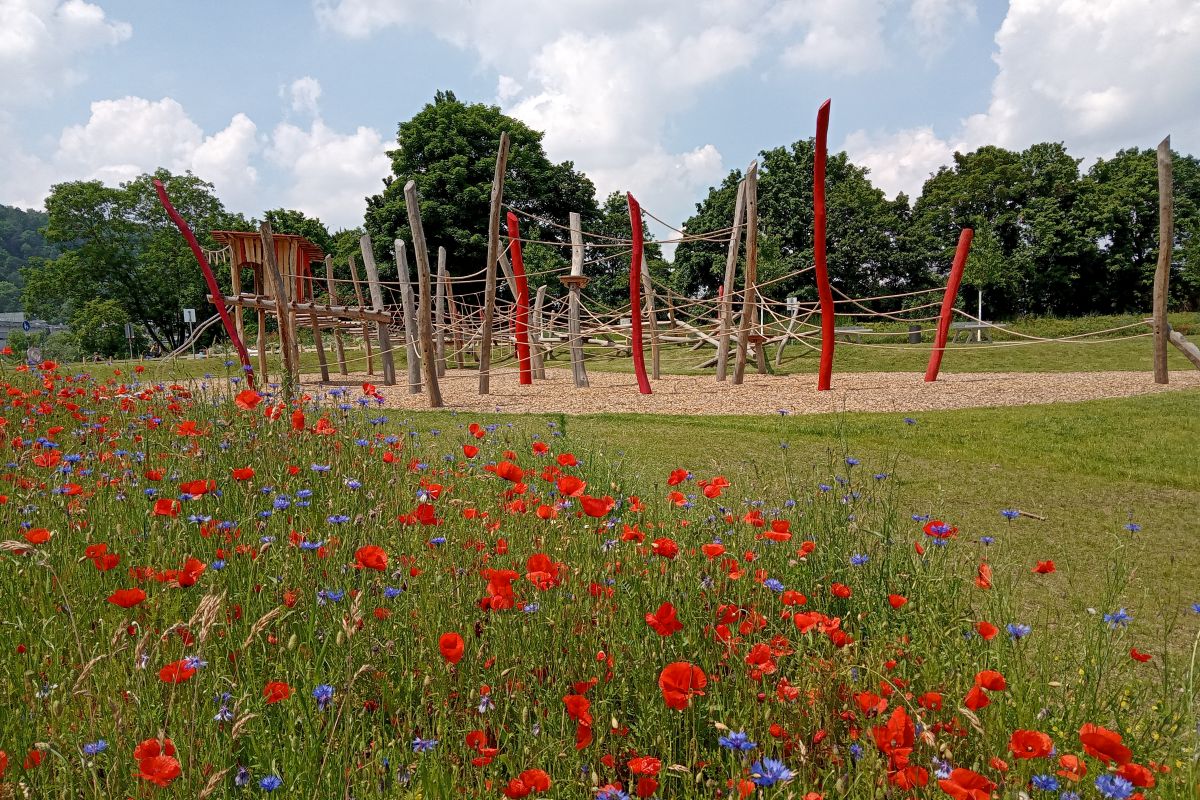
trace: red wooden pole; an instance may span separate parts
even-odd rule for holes
[[[634,366],[640,393],[646,395],[651,394],[651,389],[646,371],[642,335],[641,308],[641,269],[644,240],[644,234],[640,206],[631,193],[626,193],[630,217],[633,243],[629,284],[631,310],[632,338],[631,342]]]
[[[523,385],[532,384],[531,356],[528,333],[529,307],[529,295],[519,235],[518,219],[512,211],[507,213],[507,230],[510,243],[511,261],[517,290],[514,329],[519,369],[519,382]]]
[[[943,301],[933,349],[930,356],[925,377],[925,382],[933,382],[937,379],[951,321],[954,305],[959,289],[963,272],[973,237],[973,229],[965,228],[961,232]]]
[[[818,391],[825,391],[831,389],[831,377],[835,345],[835,312],[826,259],[826,219],[825,186],[827,151],[827,139],[831,102],[828,98],[818,110],[814,160],[814,250],[815,270],[821,314],[821,351],[818,382]]]
[[[224,296],[197,240],[187,223],[172,205],[161,181],[155,179],[154,184],[157,195],[167,214],[183,235],[200,266],[210,294],[214,297],[213,302],[225,328],[238,353],[246,374],[247,384],[250,388],[254,389],[254,375],[247,350],[237,333],[234,323],[226,311],[224,303],[217,299]]]

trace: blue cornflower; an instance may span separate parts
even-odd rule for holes
[[[596,796],[596,800],[630,800],[630,796],[626,792],[613,788],[606,788],[597,792]]]
[[[761,787],[768,787],[791,779],[793,774],[782,762],[768,758],[764,758],[759,761],[754,762],[751,767],[751,777],[754,784]]]
[[[273,506],[275,510],[284,510],[290,507],[291,503],[290,499],[285,495],[277,495],[273,501]]]
[[[318,710],[325,711],[334,694],[334,686],[323,684],[318,686],[313,690],[312,695],[316,699],[318,706]]]
[[[982,536],[980,539],[980,543],[987,545],[994,543],[994,537],[988,536]]]
[[[865,554],[856,554],[851,555],[850,561],[852,565],[857,566],[863,565],[869,562],[869,556]]]
[[[435,546],[440,546],[446,542],[446,537],[438,536],[440,537],[434,537],[429,540],[429,544]]]
[[[860,744],[855,743],[850,745],[849,750],[852,760],[856,762],[863,756],[863,749]]]
[[[1020,516],[1020,511],[1011,509],[1005,509],[1000,511],[1001,515],[1005,518],[1009,520],[1014,520]]]
[[[1110,628],[1114,629],[1127,626],[1132,619],[1132,617],[1124,608],[1120,608],[1118,611],[1103,615],[1103,620],[1108,623]]]
[[[326,601],[333,602],[340,602],[344,596],[344,591],[331,589],[329,590],[319,590],[317,594],[318,600],[318,604],[323,605]]]
[[[1131,532],[1138,532],[1143,528],[1137,523],[1131,521],[1124,525],[1125,529]]]
[[[478,706],[478,713],[483,714],[495,707],[494,701],[491,698],[490,694],[482,694]]]
[[[184,659],[186,668],[192,670],[197,670],[207,666],[209,662],[203,661],[199,656],[194,655],[188,656]]]
[[[1077,792],[1069,791],[1063,791],[1059,796],[1059,800],[1081,800],[1081,796]]]
[[[403,594],[403,589],[388,586],[384,588],[384,596],[388,599],[393,599]]]
[[[240,788],[248,785],[250,778],[250,774],[246,767],[239,765],[237,772],[234,779],[235,786]]]
[[[346,479],[344,483],[346,487],[352,490],[356,490],[362,487],[362,483],[355,479]]]
[[[219,571],[225,568],[226,564],[225,560],[218,559],[211,563],[210,567],[215,571]]]
[[[438,739],[422,739],[418,737],[413,739],[412,747],[414,753],[419,753],[431,751],[438,745]]]
[[[860,464],[860,460],[856,458],[852,457],[848,457],[844,460],[848,467],[852,467]]]
[[[1019,640],[1030,634],[1032,630],[1030,626],[1017,623],[1010,623],[1005,627],[1012,640]]]
[[[1057,791],[1059,787],[1059,782],[1053,775],[1040,774],[1042,775],[1034,775],[1031,779],[1032,786],[1037,789],[1050,792]]]
[[[763,586],[774,592],[779,593],[784,591],[784,584],[775,578],[769,578],[763,581]]]
[[[748,735],[743,731],[739,731],[720,737],[718,741],[719,745],[733,751],[748,751],[753,749],[758,745],[754,742],[750,741]]]
[[[81,747],[85,755],[93,756],[103,751],[107,748],[107,741],[100,739],[90,743],[86,743]]]
[[[1195,613],[1200,614],[1200,602],[1196,602],[1191,604],[1191,610]]]
[[[314,542],[305,540],[300,543],[300,548],[303,550],[312,551],[320,549],[324,544],[323,540]]]
[[[1124,800],[1134,792],[1134,786],[1130,781],[1113,773],[1105,773],[1098,776],[1095,781],[1095,785],[1101,795],[1112,800]]]
[[[310,468],[312,471],[320,473],[326,473],[331,470],[331,466],[329,465],[312,464]]]
[[[268,775],[259,780],[259,785],[261,789],[268,792],[273,791],[282,785],[282,779],[276,775]]]
[[[903,420],[904,424],[909,425],[913,425],[917,424],[917,420],[910,417],[905,417]]]
[[[343,524],[350,521],[350,517],[348,515],[338,514],[327,516],[327,521],[332,524]]]

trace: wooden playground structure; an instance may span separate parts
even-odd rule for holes
[[[349,376],[351,361],[364,360],[367,374],[379,374],[385,387],[397,384],[393,352],[404,350],[408,393],[427,393],[430,407],[443,406],[440,380],[477,380],[479,395],[489,394],[491,375],[514,371],[524,386],[545,377],[545,365],[557,348],[569,351],[574,386],[588,387],[587,360],[599,357],[632,357],[639,393],[648,395],[661,375],[660,354],[665,344],[715,351],[696,366],[714,369],[716,380],[741,384],[751,360],[759,373],[769,373],[768,346],[775,345],[774,364],[778,367],[792,342],[820,353],[817,390],[830,390],[836,341],[852,346],[895,348],[905,345],[863,342],[862,336],[896,336],[856,325],[838,327],[836,317],[909,322],[909,336],[933,333],[924,381],[936,381],[951,330],[985,331],[1000,327],[954,307],[972,239],[971,229],[962,230],[945,286],[873,297],[851,298],[830,285],[825,256],[825,169],[830,105],[828,100],[818,110],[814,176],[814,265],[768,281],[758,282],[758,167],[752,162],[739,185],[731,226],[714,231],[684,232],[650,216],[679,235],[662,243],[701,241],[727,243],[724,279],[715,297],[685,297],[652,279],[644,254],[643,211],[633,194],[627,195],[632,235],[628,240],[582,230],[579,214],[572,213],[566,225],[526,214],[503,204],[504,179],[509,149],[508,134],[500,136],[490,203],[487,262],[479,272],[450,278],[445,247],[438,247],[435,272],[423,231],[414,181],[404,187],[416,272],[409,270],[407,243],[394,241],[395,280],[382,280],[369,235],[360,239],[362,274],[353,255],[348,260],[350,279],[336,278],[332,257],[304,237],[275,233],[265,222],[258,232],[211,231],[221,249],[204,252],[159,185],[159,198],[190,244],[205,277],[212,301],[253,385],[254,371],[245,342],[245,312],[256,315],[258,375],[267,376],[267,320],[276,323],[283,365],[280,384],[289,399],[299,382],[299,329],[310,328],[323,383],[332,380],[325,336],[331,337],[337,373]],[[1162,252],[1155,278],[1153,319],[1078,336],[1048,339],[1007,331],[1024,341],[981,344],[977,348],[1053,342],[1088,343],[1099,336],[1120,333],[1120,338],[1154,337],[1154,382],[1167,383],[1166,344],[1173,341],[1200,369],[1200,352],[1166,324],[1166,295],[1172,237],[1169,136],[1159,147]],[[601,252],[592,262],[629,257],[629,303],[613,309],[587,296],[586,253]],[[532,299],[521,246],[531,243],[569,248],[570,264],[537,274],[555,275],[567,291],[561,298],[548,298],[544,282]],[[770,298],[770,285],[813,271],[819,300],[814,303]],[[569,241],[540,241],[521,238],[519,214],[569,234]],[[873,310],[869,303],[903,298],[913,303],[902,314]],[[484,280],[482,296],[455,294],[455,282]],[[362,338],[365,358],[347,359],[346,338]],[[228,266],[231,294],[222,292],[211,269]],[[510,299],[500,299],[497,289],[501,273]],[[1123,333],[1149,323],[1151,331]],[[506,216],[504,238],[500,231],[501,214]],[[736,287],[740,261],[743,282]],[[644,356],[649,344],[650,370]]]

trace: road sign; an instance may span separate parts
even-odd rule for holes
[[[183,311],[183,316],[184,322],[189,323],[196,323],[196,310],[192,308],[184,308]]]
[[[134,337],[134,331],[133,324],[127,322],[124,326],[125,338],[128,340],[132,340]]]
[[[22,327],[25,332],[29,332],[32,326],[28,320],[22,322]]]
[[[787,309],[790,314],[795,314],[799,307],[799,301],[797,297],[791,296],[786,298],[786,305]]]

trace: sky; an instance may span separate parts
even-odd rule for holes
[[[95,178],[114,185],[161,166],[210,180],[226,207],[253,217],[270,208],[294,208],[319,217],[333,229],[361,225],[366,196],[380,192],[399,123],[414,116],[442,88],[464,101],[490,103],[545,134],[544,149],[554,161],[570,160],[593,180],[601,198],[613,191],[632,191],[649,212],[678,224],[731,169],[746,167],[759,152],[813,136],[817,106],[831,97],[830,147],[846,150],[887,194],[918,195],[925,179],[954,155],[989,143],[1019,149],[1040,141],[1062,141],[1084,166],[1126,147],[1152,148],[1168,133],[1177,152],[1200,153],[1200,4],[1195,0],[645,0],[285,0],[174,2],[133,0],[0,0],[0,203],[40,209],[53,183]]]

